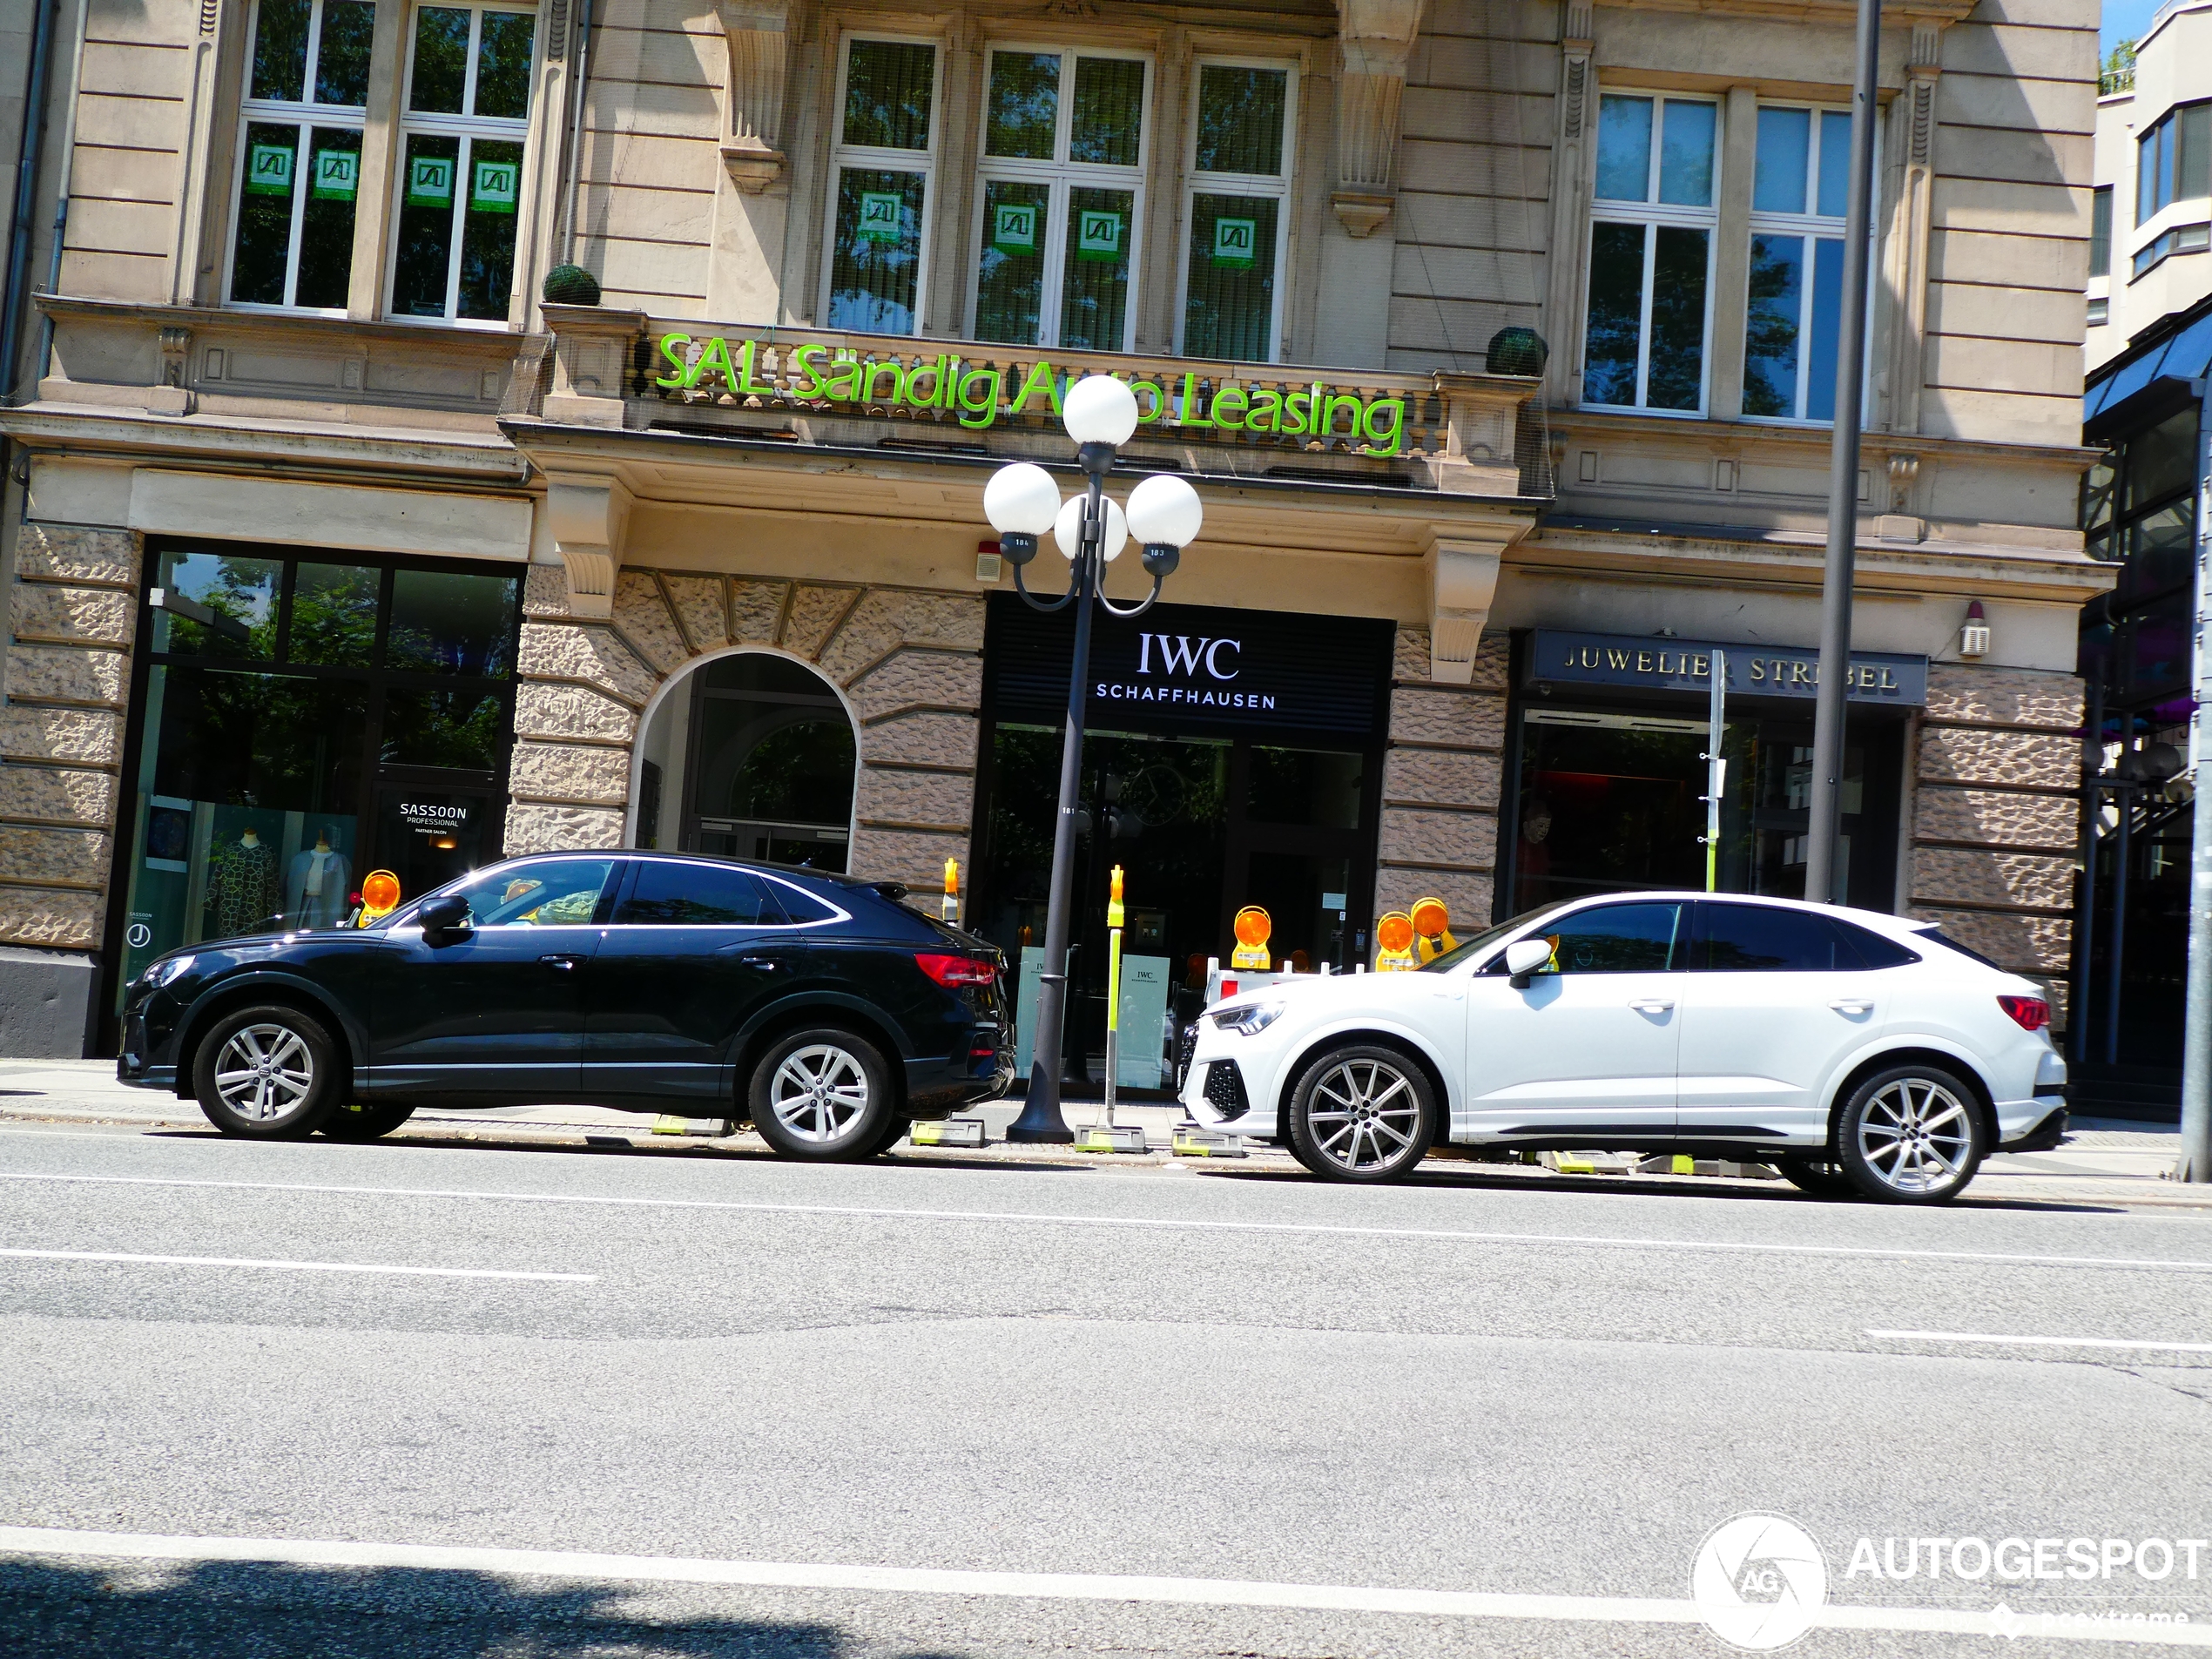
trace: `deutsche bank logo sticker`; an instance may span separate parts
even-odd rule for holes
[[[1215,219],[1212,264],[1232,268],[1249,269],[1255,262],[1257,220],[1246,218],[1218,218]]]
[[[1768,1651],[1784,1648],[1807,1633],[1827,1596],[1827,1573],[1824,1560],[1812,1537],[1793,1521],[1777,1515],[1755,1513],[1736,1516],[1710,1532],[1698,1549],[1690,1572],[1690,1595],[1706,1627],[1725,1642],[1748,1650]]]
[[[291,145],[253,144],[250,149],[245,185],[246,192],[289,195],[292,191],[295,150]]]
[[[1028,255],[1036,253],[1038,210],[1035,206],[1016,204],[999,204],[995,210],[991,242],[994,249],[1009,255]]]
[[[425,207],[449,207],[453,201],[456,163],[455,158],[418,155],[410,158],[407,179],[406,206]]]
[[[1078,260],[1097,262],[1117,262],[1122,256],[1124,220],[1118,212],[1084,211],[1078,212]]]
[[[860,194],[857,233],[862,240],[894,244],[902,240],[903,219],[903,199],[898,193],[864,192]]]

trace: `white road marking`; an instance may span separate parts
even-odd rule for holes
[[[1884,1247],[1446,1230],[1278,1222],[937,1210],[570,1194],[236,1181],[176,1177],[136,1177],[0,1170],[0,1180],[107,1184],[670,1209],[765,1214],[1204,1231],[1666,1251],[1670,1250],[1837,1258],[2212,1272],[2212,1260],[2126,1258]]]
[[[337,1541],[156,1535],[0,1526],[0,1554],[456,1571],[577,1579],[1224,1607],[1269,1608],[1453,1617],[1614,1623],[1697,1624],[1703,1617],[1696,1602],[1676,1599],[1436,1590],[1141,1575],[980,1571],[645,1556],[595,1553]],[[2212,1625],[2107,1622],[2046,1629],[2032,1614],[1996,1616],[1989,1612],[1864,1607],[1828,1607],[1813,1615],[1813,1624],[1829,1628],[1993,1635],[2026,1634],[2141,1644],[2212,1647]]]
[[[2169,1342],[2079,1337],[1969,1333],[1913,1331],[1865,1330],[1867,1338],[2000,1345],[2063,1346],[2112,1350],[2150,1350],[2212,1353],[2212,1343]]]
[[[597,1275],[429,1266],[341,1263],[193,1256],[0,1248],[0,1258],[29,1259],[260,1269],[340,1273],[354,1273],[572,1283],[597,1283]]]

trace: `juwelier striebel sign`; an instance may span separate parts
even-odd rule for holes
[[[1579,684],[1703,694],[1710,691],[1712,652],[1726,653],[1726,690],[1730,695],[1813,699],[1818,694],[1817,649],[1539,630],[1533,633],[1522,674],[1525,684]],[[1926,704],[1927,658],[1894,653],[1852,652],[1847,695],[1851,703],[1917,706]]]
[[[910,364],[894,356],[866,359],[851,350],[815,342],[779,347],[782,373],[769,373],[761,341],[669,333],[658,341],[654,385],[669,393],[705,388],[738,396],[946,411],[963,427],[979,430],[1023,413],[1061,413],[1063,386],[1080,373],[1040,357],[1029,362],[1014,386],[1008,368],[972,365],[954,353],[918,356]],[[1231,384],[1229,366],[1209,365],[1158,381],[1132,380],[1141,426],[1242,432],[1266,437],[1351,439],[1366,454],[1394,457],[1404,447],[1408,410],[1403,396],[1362,397],[1318,381],[1292,388],[1263,383]],[[1084,214],[1078,258],[1118,259],[1122,231],[1115,214]],[[1001,209],[994,223],[994,246],[1024,249],[1037,235],[1034,217]]]
[[[1367,739],[1382,728],[1395,626],[1388,621],[1160,604],[1134,620],[1095,616],[1085,716],[1092,726],[1130,731],[1254,735],[1306,732]],[[1032,612],[1011,592],[991,596],[985,649],[986,699],[998,722],[1056,725],[1065,713],[1073,632],[1069,614]],[[1063,562],[1040,557],[1028,570],[1034,588],[1066,578]]]

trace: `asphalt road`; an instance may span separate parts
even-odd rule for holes
[[[1793,1652],[1955,1653],[2000,1602],[2029,1649],[2211,1635],[2212,1532],[2212,1215],[1992,1206],[1932,1212],[1817,1203],[1775,1186],[1709,1196],[1531,1186],[1453,1165],[1397,1190],[1328,1189],[1271,1167],[1078,1168],[902,1158],[818,1169],[701,1149],[681,1157],[495,1143],[250,1145],[212,1135],[0,1124],[0,1649],[12,1654],[564,1656],[1713,1654],[1737,1651],[1697,1622],[1689,1573],[1702,1540],[1739,1513],[1784,1515],[1811,1535],[1825,1564],[1824,1617]],[[1909,1540],[2019,1539],[2056,1577],[1959,1577],[1976,1557]],[[494,1552],[593,1552],[624,1561],[567,1563]]]

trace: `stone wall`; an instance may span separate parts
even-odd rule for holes
[[[5,705],[0,705],[0,943],[90,951],[98,948],[105,921],[141,561],[142,538],[129,531],[24,522],[17,529],[15,578],[9,597],[9,635]]]
[[[1421,896],[1434,895],[1446,900],[1456,934],[1463,935],[1489,925],[1492,911],[1510,644],[1502,632],[1481,642],[1470,685],[1443,685],[1429,680],[1430,644],[1427,631],[1401,627],[1397,635],[1387,751],[1385,762],[1374,914],[1408,907]]]
[[[643,710],[658,688],[703,654],[739,645],[775,645],[807,659],[845,691],[859,719],[860,762],[853,872],[906,881],[921,892],[936,892],[948,856],[967,868],[977,744],[985,604],[981,595],[887,587],[718,577],[631,568],[619,574],[610,622],[580,621],[569,612],[565,577],[556,567],[532,566],[526,597],[506,845],[509,853],[623,845],[634,745]]]
[[[1946,934],[2010,968],[2048,984],[2055,1009],[2063,1009],[2073,934],[2073,895],[2080,826],[2080,731],[2083,714],[2080,681],[2068,674],[1952,664],[1931,665],[1928,706],[1918,733],[1908,872],[1910,914],[1939,924]]]

